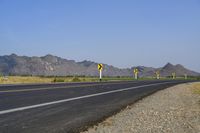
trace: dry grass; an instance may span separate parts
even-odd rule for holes
[[[53,77],[47,77],[31,76],[7,76],[9,77],[4,78],[6,77],[0,77],[0,84],[17,84],[34,83],[43,83],[60,82],[91,82],[98,81],[98,78],[82,77],[55,77],[57,78]]]
[[[48,78],[44,77],[46,78],[40,77],[35,77],[35,76],[33,77],[29,76],[31,77],[27,76],[28,77],[24,76],[9,76],[5,78],[1,77],[0,82],[2,84],[12,84],[27,83],[48,83],[52,82],[53,78]]]
[[[44,83],[61,82],[95,82],[99,81],[99,78],[97,77],[48,77],[32,76],[9,76],[5,78],[5,77],[0,76],[0,84],[17,84],[34,83]],[[129,81],[133,80],[133,77],[105,77],[101,80],[104,81]],[[153,78],[141,78],[138,80],[153,80]]]
[[[200,82],[196,83],[194,83],[193,86],[193,92],[196,94],[200,94]]]

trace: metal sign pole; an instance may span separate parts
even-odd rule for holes
[[[100,70],[100,82],[102,79],[102,70]]]
[[[137,73],[135,73],[135,78],[137,81],[138,76],[137,78]]]
[[[187,74],[185,74],[185,79],[187,79]]]
[[[160,79],[160,72],[158,70],[156,73],[156,78],[159,79]]]
[[[134,70],[134,75],[136,81],[138,78],[138,69],[136,67]]]
[[[103,64],[98,64],[99,75],[99,79],[101,83],[102,77]]]

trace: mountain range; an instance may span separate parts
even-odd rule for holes
[[[25,56],[19,56],[15,54],[11,54],[11,55],[0,56],[0,73],[4,75],[33,75],[54,76],[70,76],[77,75],[82,76],[80,75],[89,76],[98,76],[99,74],[97,67],[98,63],[90,61],[87,61],[77,62],[73,60],[69,60],[65,59],[55,56],[49,54],[45,56],[39,57],[35,56],[31,57]],[[171,72],[175,72],[177,76],[184,76],[182,75],[186,74],[189,76],[200,76],[200,73],[190,70],[179,64],[178,65],[174,65],[170,63],[168,63],[163,67],[157,68],[142,66],[137,66],[129,68],[123,69],[118,68],[111,65],[104,64],[103,75],[106,76],[133,76],[133,69],[136,68],[139,70],[139,76],[142,77],[150,77],[154,76],[156,71],[160,71],[161,76],[171,76]]]

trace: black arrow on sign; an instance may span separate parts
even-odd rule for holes
[[[99,65],[99,70],[103,69],[102,68],[102,65],[100,63]]]

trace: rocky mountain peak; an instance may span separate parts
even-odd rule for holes
[[[176,67],[179,68],[183,68],[185,67],[180,64],[177,64]]]
[[[174,65],[170,63],[168,63],[162,68],[165,69],[170,69],[174,67]]]
[[[4,74],[5,75],[11,74],[16,75],[29,75],[60,76],[78,75],[93,76],[98,76],[99,74],[98,70],[97,69],[97,65],[98,63],[86,60],[85,60],[81,62],[76,62],[73,60],[69,60],[55,56],[50,54],[40,57],[34,56],[35,57],[22,56],[18,56],[15,54],[13,54],[9,56],[0,56],[0,73]],[[103,72],[104,76],[133,76],[133,70],[134,68],[138,68],[140,77],[152,77],[154,74],[158,69],[156,68],[143,66],[139,66],[125,69],[121,69],[110,65],[104,64],[105,68],[104,66]],[[185,68],[181,65],[180,64],[176,65],[170,64],[172,63],[168,63],[163,67],[159,68],[162,77],[163,76],[167,76],[171,75],[172,72],[176,72],[177,76],[179,75],[182,76],[182,75],[187,74],[191,76],[200,76],[200,74],[198,73]]]
[[[79,62],[77,63],[83,66],[88,67],[94,64],[96,64],[96,63],[91,61],[85,60],[81,62]]]

